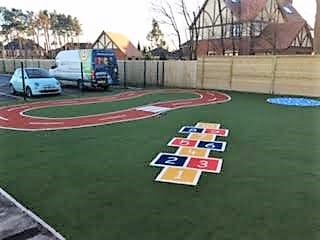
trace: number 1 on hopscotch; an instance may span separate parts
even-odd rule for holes
[[[184,179],[182,178],[184,171],[183,170],[179,170],[175,178],[173,179],[178,180]]]
[[[165,167],[156,178],[155,181],[163,182],[180,184],[189,185],[197,185],[199,179],[201,174],[201,170],[193,169],[189,169],[178,167],[172,167],[168,166],[170,167]]]

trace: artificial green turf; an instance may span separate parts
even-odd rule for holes
[[[54,107],[48,108],[29,111],[28,114],[33,116],[50,117],[56,118],[61,117],[73,117],[89,115],[122,110],[126,109],[140,106],[160,102],[169,101],[183,99],[187,99],[196,98],[199,96],[194,94],[188,93],[159,93],[155,94],[147,95],[137,98],[131,100],[114,102],[104,103],[98,103],[86,105],[79,105],[60,107]]]
[[[33,210],[67,238],[79,240],[83,239],[152,240],[172,239],[197,240],[207,239],[230,240],[283,240],[320,239],[320,173],[319,122],[320,112],[319,108],[308,108],[286,107],[268,104],[264,101],[269,96],[243,93],[230,93],[232,101],[228,103],[172,111],[161,117],[133,122],[105,126],[62,131],[40,132],[32,133],[28,132],[0,131],[0,181],[3,188],[12,194],[23,204]],[[194,124],[199,121],[221,123],[223,127],[230,129],[230,136],[225,139],[228,143],[226,152],[213,155],[224,159],[223,170],[220,175],[203,174],[197,187],[153,182],[161,168],[147,166],[159,151],[174,152],[174,148],[165,147],[168,141],[176,135],[181,126]]]

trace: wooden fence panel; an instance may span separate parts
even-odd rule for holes
[[[231,70],[232,64],[232,57],[215,57],[213,58],[206,58],[198,61],[198,62],[201,66],[197,69],[197,73],[201,72],[200,73],[200,77],[198,74],[198,81],[200,81],[200,83],[196,85],[201,88],[208,89],[212,89],[229,90],[230,88],[231,74],[232,74]]]
[[[165,86],[170,87],[192,88],[196,88],[197,86],[196,82],[197,80],[197,62],[195,61],[168,61],[166,62],[165,63]]]
[[[44,60],[40,61],[39,67],[44,68],[48,70],[49,69],[55,64],[55,60]]]
[[[143,61],[135,60],[131,60],[126,62],[126,73],[127,83],[130,87],[130,85],[135,86],[139,86],[143,85],[144,77],[144,63]]]
[[[276,71],[276,77],[274,87],[274,91],[276,94],[299,95],[312,96],[316,97],[320,97],[320,56],[278,56]]]
[[[119,81],[120,85],[123,85],[124,83],[124,61],[118,61],[118,71]]]
[[[15,60],[13,59],[6,59],[5,62],[5,67],[6,73],[13,73],[15,69],[16,65],[15,67]]]
[[[162,76],[162,61],[157,61],[154,60],[150,61],[146,61],[146,81],[147,85],[155,86],[159,86],[161,84]]]
[[[5,64],[5,60],[4,59],[0,59],[0,73],[6,73]]]
[[[255,92],[260,93],[272,93],[272,85],[274,77],[275,64],[276,58],[268,56],[242,56],[240,57],[233,57],[233,64],[232,75],[231,88],[232,90],[241,91]]]

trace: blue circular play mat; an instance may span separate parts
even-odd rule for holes
[[[309,107],[313,107],[320,106],[320,101],[315,100],[311,99],[303,98],[295,98],[285,97],[282,97],[278,98],[271,98],[267,99],[267,102],[273,104],[285,105],[290,106]]]

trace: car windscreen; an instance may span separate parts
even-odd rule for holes
[[[26,72],[29,78],[50,78],[51,76],[47,70],[43,69],[25,69]]]

